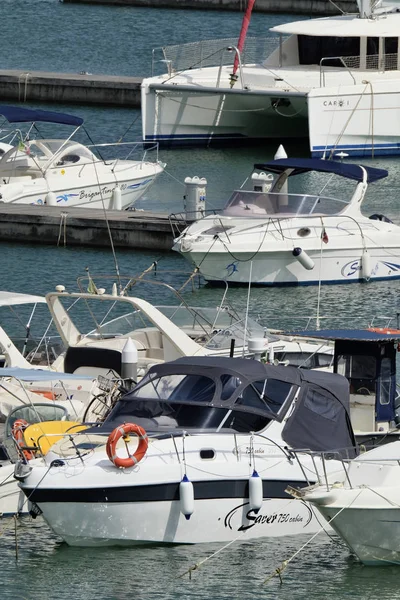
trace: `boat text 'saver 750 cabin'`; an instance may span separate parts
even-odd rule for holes
[[[317,530],[320,526],[307,505],[291,499],[285,491],[288,484],[300,487],[317,480],[316,469],[323,467],[306,456],[302,467],[287,447],[329,451],[337,458],[355,455],[354,438],[349,419],[349,388],[347,380],[340,375],[291,367],[265,365],[255,360],[221,357],[185,357],[170,363],[155,365],[132,391],[118,401],[101,427],[91,429],[81,434],[70,434],[53,446],[43,459],[19,463],[16,474],[24,492],[55,532],[71,545],[82,546],[151,543],[189,543],[225,541],[305,533]],[[338,469],[338,460],[330,460],[327,470]],[[138,446],[130,436],[138,436]],[[349,449],[335,454],[334,449]]]
[[[360,13],[291,22],[272,27],[272,37],[239,39],[208,40],[196,43],[161,48],[163,64],[168,64],[168,73],[144,79],[142,87],[143,140],[177,145],[268,139],[308,138],[312,155],[318,157],[340,150],[355,156],[400,153],[400,122],[398,118],[400,95],[400,58],[399,47],[400,16],[397,2],[358,0]]]

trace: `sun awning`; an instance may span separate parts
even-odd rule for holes
[[[279,174],[287,170],[293,169],[289,174],[290,176],[312,171],[331,173],[336,174],[343,177],[361,182],[364,178],[364,170],[366,171],[368,183],[380,180],[388,176],[388,171],[381,169],[348,163],[338,162],[330,160],[314,159],[306,159],[289,158],[274,160],[264,163],[258,163],[254,165],[254,169],[265,170]]]
[[[400,14],[392,14],[371,19],[361,18],[357,15],[348,15],[328,17],[313,19],[308,19],[281,24],[270,29],[272,33],[302,35],[320,37],[398,37],[398,32],[400,28]]]
[[[83,122],[82,118],[72,115],[50,111],[26,109],[27,108],[16,107],[5,105],[0,105],[0,114],[4,116],[10,123],[25,122],[37,122],[35,121],[63,124],[74,126],[80,126]]]
[[[0,306],[11,306],[27,304],[46,303],[45,297],[35,295],[19,293],[12,292],[0,291]]]
[[[95,377],[86,375],[65,373],[41,369],[36,369],[32,367],[32,369],[15,367],[5,367],[0,369],[0,377],[15,378],[22,381],[29,382],[34,381],[36,382],[74,380],[90,380],[95,379]]]

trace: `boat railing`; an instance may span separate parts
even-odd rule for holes
[[[147,159],[147,155],[151,152],[155,153],[152,158],[155,158],[155,162],[159,162],[159,143],[151,142],[135,141],[137,142],[117,142],[98,144],[93,144],[86,146],[92,150],[98,150],[110,148],[120,148],[124,149],[127,148],[128,154],[122,160],[127,160],[131,159],[132,155],[140,155],[140,160],[143,164]]]
[[[216,209],[199,210],[193,211],[187,211],[176,213],[172,213],[168,216],[171,228],[172,233],[174,238],[179,237],[188,226],[192,223],[196,221],[209,215],[219,215],[223,209]],[[222,224],[221,224],[221,232],[224,228]]]
[[[309,487],[316,485],[325,487],[328,493],[339,486],[345,485],[352,489],[358,485],[352,480],[349,468],[351,463],[354,458],[354,448],[335,451],[315,452],[304,450],[291,450],[291,454],[296,460],[305,478]],[[400,467],[400,459],[395,457],[389,458],[371,458],[367,460],[363,458],[358,464],[368,464],[375,465],[379,467],[388,466],[393,466]],[[312,481],[302,463],[302,457],[305,453],[310,456],[312,461],[317,480],[316,484]],[[338,469],[333,472],[331,468],[328,468],[331,464],[332,459],[338,462]],[[303,490],[297,490],[300,496]],[[350,455],[353,451],[353,457]]]
[[[320,60],[320,86],[325,87],[325,78],[326,72],[324,67],[338,66],[338,63],[347,70],[355,85],[357,82],[352,72],[356,70],[379,71],[383,72],[393,70],[400,70],[400,54],[394,53],[388,54],[377,54],[362,56],[325,57]]]
[[[221,39],[207,40],[190,43],[160,47],[153,49],[152,54],[152,76],[155,76],[156,66],[161,64],[167,66],[168,75],[172,76],[177,73],[189,69],[211,67],[216,67],[233,64],[234,60],[234,50],[237,43],[237,38],[225,38]],[[241,60],[243,64],[257,64],[263,62],[279,45],[279,37],[247,37],[243,51],[241,53]]]
[[[351,71],[349,66],[346,64],[345,59],[350,57],[323,57],[320,62],[320,87],[325,87],[325,76],[326,72],[323,67],[328,67],[337,66],[337,64],[332,65],[333,62],[339,62],[347,71],[353,81],[354,85],[356,85],[356,80]]]

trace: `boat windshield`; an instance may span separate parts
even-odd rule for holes
[[[236,345],[243,345],[243,341],[252,337],[264,337],[264,328],[253,319],[244,315],[233,310],[228,307],[217,308],[199,307],[189,307],[182,305],[157,305],[156,308],[194,340],[212,350],[229,348],[233,337],[236,341]],[[153,327],[152,323],[142,311],[137,310],[130,313],[112,319],[100,325],[89,333],[88,337],[101,337],[126,336],[143,327]],[[247,322],[247,328],[245,334],[245,326]]]
[[[227,373],[216,379],[202,375],[188,374],[168,374],[160,377],[155,374],[149,374],[137,388],[120,400],[105,420],[104,425],[116,426],[130,419],[144,427],[149,431],[184,429],[209,430],[216,432],[223,430],[242,432],[261,431],[271,420],[282,419],[294,394],[292,384],[271,378],[253,382],[247,385],[242,383],[239,378]]]
[[[228,216],[240,217],[263,218],[267,216],[276,217],[290,217],[314,215],[333,215],[342,212],[349,202],[334,198],[314,195],[268,192],[259,192],[242,190],[238,190],[233,193],[224,208],[222,214]]]

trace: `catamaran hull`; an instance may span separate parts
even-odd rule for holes
[[[77,501],[51,502],[42,502],[37,505],[43,512],[44,518],[51,528],[71,546],[139,545],[144,543],[189,544],[212,542],[228,542],[241,537],[245,540],[316,532],[321,527],[308,505],[288,497],[284,499],[264,499],[263,505],[258,514],[250,510],[248,498],[213,498],[195,501],[194,512],[188,520],[180,511],[180,501],[138,502],[129,502],[125,500],[122,488],[120,502],[108,503],[103,501],[87,503]],[[76,490],[76,495],[85,496],[85,490]],[[66,498],[71,497],[73,490],[69,490]]]
[[[361,281],[388,280],[400,278],[400,247],[387,249],[369,249],[369,270],[365,271],[366,259],[364,254],[364,271],[363,267],[363,248],[323,250],[307,250],[308,255],[314,265],[313,269],[308,269],[294,257],[291,250],[287,250],[280,252],[215,252],[199,252],[195,250],[188,252],[179,251],[198,268],[205,279],[211,283],[216,282],[226,281],[230,284],[246,284],[250,282],[254,284],[272,286],[316,285],[320,282],[326,284],[356,283]],[[177,244],[173,249],[178,249]]]
[[[264,82],[263,91],[255,89],[222,89],[203,82],[199,71],[197,86],[160,84],[153,79],[143,80],[142,89],[143,141],[158,141],[163,145],[175,146],[190,145],[220,145],[232,142],[249,143],[263,140],[308,139],[311,155],[315,157],[329,156],[342,152],[354,157],[361,156],[400,155],[400,126],[396,117],[400,100],[399,81],[391,79],[381,81],[358,83],[350,81],[344,85],[332,85],[327,74],[324,87],[315,86],[301,94],[269,87],[268,82]],[[257,77],[261,87],[265,73],[260,73]]]
[[[188,86],[177,86],[156,84],[146,85],[146,79],[142,86],[142,103],[143,139],[147,141],[158,141],[161,145],[176,146],[190,145],[199,146],[212,144],[226,144],[232,142],[248,142],[266,139],[281,140],[289,138],[308,138],[307,111],[307,100],[305,94],[294,94],[283,100],[284,93],[275,90],[270,93],[241,90],[206,88],[194,89]]]

